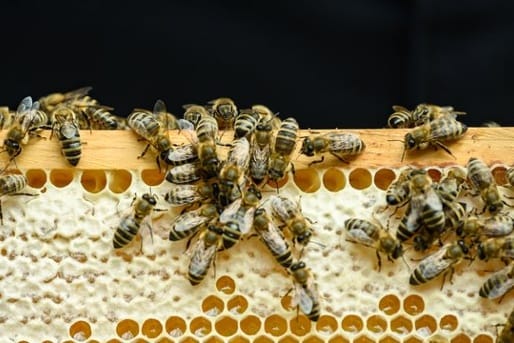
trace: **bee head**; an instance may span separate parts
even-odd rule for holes
[[[308,230],[297,236],[297,239],[298,243],[303,244],[301,245],[306,245],[309,241],[312,235],[311,231]]]
[[[143,200],[147,201],[150,205],[155,206],[156,204],[156,200],[155,196],[149,193],[146,193],[142,195]]]
[[[403,254],[403,248],[402,244],[398,241],[391,255],[392,258],[395,259],[396,259],[402,256]]]
[[[298,270],[306,268],[306,264],[302,261],[297,261],[299,262],[293,263],[290,267],[290,269],[293,273],[294,272]]]
[[[413,133],[407,133],[404,138],[404,145],[405,149],[410,150],[414,149],[416,146],[417,145],[416,140],[412,134]]]
[[[314,145],[312,141],[309,137],[306,137],[303,142],[302,145],[301,149],[301,153],[306,155],[309,156],[314,156]]]
[[[482,260],[486,259],[486,250],[482,242],[478,246],[477,251],[479,259]]]
[[[21,151],[21,147],[18,141],[11,139],[7,139],[4,141],[4,145],[7,152],[10,157],[14,157],[18,155]]]
[[[469,249],[463,240],[459,240],[457,243],[458,245],[461,249],[464,254],[468,254],[469,250]]]

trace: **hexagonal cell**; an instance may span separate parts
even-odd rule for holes
[[[422,343],[424,342],[420,339],[416,337],[412,336],[407,338],[404,341],[404,343]]]
[[[191,337],[186,337],[184,338],[178,342],[182,343],[198,343],[200,342],[196,339]]]
[[[101,343],[99,341],[95,340],[91,340],[87,341],[87,343]]]
[[[105,171],[101,170],[84,170],[81,176],[80,181],[82,185],[85,190],[91,193],[97,193],[101,191],[106,187],[107,181],[106,175]]]
[[[112,170],[109,172],[110,176],[109,184],[109,188],[112,192],[117,194],[125,192],[130,186],[132,182],[132,174],[126,170],[120,169],[118,170]]]
[[[372,181],[372,177],[370,172],[366,169],[362,168],[357,168],[353,170],[352,170],[349,176],[349,181],[351,186],[356,189],[361,190],[367,188],[371,185]]]
[[[181,317],[176,316],[172,316],[167,319],[167,320],[165,324],[165,329],[168,334],[172,337],[179,337],[183,335],[186,331],[187,328],[186,323]]]
[[[260,318],[254,315],[249,315],[241,320],[240,325],[241,330],[246,334],[249,335],[254,335],[260,330],[261,326],[261,322]]]
[[[441,174],[442,174],[440,170],[438,169],[433,168],[429,168],[427,171],[427,173],[431,178],[434,182],[439,182],[441,178]]]
[[[494,338],[489,335],[485,334],[479,334],[473,339],[473,343],[492,343],[494,342]]]
[[[429,336],[437,330],[437,323],[435,318],[429,315],[422,315],[422,316],[416,319],[415,322],[415,328],[417,333],[422,337],[427,337]]]
[[[392,331],[400,334],[405,335],[411,332],[413,327],[412,321],[404,316],[402,315],[398,315],[400,316],[397,316],[391,320],[390,325]]]
[[[361,335],[354,340],[353,343],[376,343],[376,340],[372,339],[367,336],[363,334],[364,335]]]
[[[379,343],[400,343],[400,341],[390,336],[386,336],[382,338],[380,338]]]
[[[392,294],[388,294],[380,299],[379,304],[379,309],[383,312],[388,315],[392,315],[398,312],[400,308],[400,300],[397,296]]]
[[[212,328],[211,323],[207,318],[203,317],[196,317],[191,320],[189,327],[190,327],[190,332],[194,334],[195,336],[199,337],[203,337],[207,335],[211,332]]]
[[[212,317],[217,315],[223,311],[224,309],[224,303],[221,299],[216,296],[210,295],[205,298],[202,302],[202,303],[201,307],[203,312],[207,315]]]
[[[237,332],[238,328],[238,324],[236,320],[228,316],[224,316],[219,319],[215,322],[215,330],[220,334],[225,337],[228,337],[233,335]]]
[[[126,319],[121,321],[117,324],[116,331],[119,337],[125,340],[132,339],[136,337],[139,333],[139,326],[137,322],[133,320],[129,319]]]
[[[386,331],[387,327],[387,323],[386,319],[381,316],[377,315],[372,315],[367,319],[366,326],[368,330],[368,331],[376,333],[382,333]]]
[[[254,343],[274,343],[274,340],[273,340],[266,336],[259,336],[255,338]]]
[[[332,334],[333,333],[337,330],[338,326],[337,320],[333,317],[328,315],[321,315],[317,322],[316,323],[316,331],[320,333],[327,336]]]
[[[248,306],[248,302],[244,296],[240,295],[237,295],[233,297],[227,302],[227,308],[229,312],[235,315],[241,314],[245,312],[247,310]]]
[[[117,339],[111,339],[106,342],[108,343],[121,343],[123,342]]]
[[[216,336],[212,336],[204,340],[205,343],[222,343],[226,342],[222,339]]]
[[[158,337],[161,333],[163,329],[163,327],[160,321],[156,319],[151,318],[146,320],[145,321],[142,326],[142,334],[147,337],[150,338],[154,338]]]
[[[281,179],[276,181],[270,180],[267,182],[267,186],[268,185],[274,189],[279,189],[283,187],[283,186],[287,184],[289,177],[288,173]]]
[[[250,340],[242,336],[235,336],[229,340],[229,343],[250,343]]]
[[[281,336],[286,332],[287,328],[287,324],[286,320],[282,317],[278,315],[270,315],[272,316],[268,316],[265,320],[264,325],[265,332],[270,334],[276,337]]]
[[[37,188],[41,188],[46,184],[47,180],[47,175],[45,171],[41,169],[30,169],[26,171],[25,175],[27,179],[27,182],[30,187]]]
[[[415,294],[411,294],[404,299],[403,304],[404,311],[408,313],[409,315],[414,316],[424,311],[425,306],[424,301],[421,296]]]
[[[84,341],[88,339],[91,335],[91,328],[89,324],[85,321],[80,320],[76,322],[71,325],[69,330],[69,334],[71,338],[77,341]]]
[[[337,335],[333,337],[327,342],[332,343],[350,343],[350,341],[344,337],[340,335]]]
[[[146,185],[151,186],[151,187],[160,185],[163,181],[166,173],[162,173],[160,170],[156,169],[146,169],[141,171],[141,178]]]
[[[170,339],[165,337],[164,337],[156,341],[158,343],[173,343],[175,342]]]
[[[324,187],[328,190],[332,192],[337,192],[341,190],[345,187],[346,183],[346,178],[343,172],[337,168],[331,167],[325,171],[322,178]]]
[[[235,284],[234,280],[230,277],[226,275],[224,275],[217,279],[216,284],[216,286],[217,290],[226,294],[232,294],[235,290]]]
[[[506,168],[502,166],[496,166],[498,167],[494,167],[491,172],[495,180],[498,185],[504,185],[508,183],[507,177],[506,174]]]
[[[68,185],[73,181],[74,177],[74,170],[72,169],[53,169],[50,171],[50,175],[49,177],[52,184],[57,187],[62,188]]]
[[[359,316],[351,314],[352,315],[349,315],[345,316],[342,322],[342,329],[345,331],[355,333],[360,332],[363,328],[364,326],[363,321]]]
[[[452,331],[456,330],[459,324],[458,319],[455,315],[449,314],[444,316],[440,319],[439,326],[440,328],[448,331]]]
[[[277,342],[280,343],[299,343],[299,340],[295,338],[294,338],[291,336],[287,336],[283,338],[282,338]]]
[[[471,343],[471,338],[466,335],[462,333],[452,338],[450,342],[453,343]]]
[[[281,304],[282,308],[286,310],[287,311],[291,311],[295,309],[295,308],[291,306],[292,302],[292,297],[289,295],[284,295],[281,299]]]
[[[299,315],[289,321],[289,327],[291,332],[295,335],[299,336],[303,336],[310,332],[311,330],[311,322],[305,315],[299,314]]]
[[[304,169],[296,170],[293,176],[294,181],[297,187],[302,191],[308,193],[312,193],[317,191],[321,186],[321,181],[318,173],[316,169],[312,168],[308,168]]]
[[[393,181],[395,180],[396,176],[395,172],[392,170],[387,168],[383,168],[378,170],[377,170],[374,176],[374,183],[376,187],[382,190],[386,190]]]
[[[146,340],[141,338],[138,338],[130,342],[133,343],[150,343],[150,342]]]
[[[310,336],[303,340],[303,343],[321,343],[325,342],[325,341],[315,336]]]

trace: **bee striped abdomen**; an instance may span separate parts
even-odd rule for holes
[[[115,116],[106,110],[101,108],[97,109],[95,109],[89,112],[91,121],[97,124],[98,128],[103,129],[113,129],[111,130],[117,129],[118,125],[118,122]]]
[[[121,220],[121,221],[115,232],[113,242],[114,249],[118,249],[123,247],[130,243],[138,232],[140,227],[140,221],[136,217],[128,216]]]
[[[0,196],[6,195],[19,192],[26,187],[27,183],[27,179],[24,175],[18,174],[9,174],[0,177]]]
[[[284,155],[290,155],[293,151],[295,147],[297,138],[297,133],[299,129],[298,122],[293,118],[291,117],[284,120],[281,125],[279,130],[278,130],[275,142],[274,149],[275,153],[278,153]]]
[[[160,129],[160,124],[156,117],[152,113],[146,112],[132,112],[127,119],[128,125],[139,135],[145,138],[145,139],[149,139],[154,136],[157,135]]]
[[[61,126],[58,132],[62,152],[65,158],[71,165],[76,166],[81,158],[82,146],[80,138],[80,133],[77,126],[70,124],[65,124]]]
[[[242,234],[237,223],[233,222],[228,222],[223,228],[223,249],[228,249],[234,246],[241,238]]]

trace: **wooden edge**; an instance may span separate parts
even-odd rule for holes
[[[426,150],[407,152],[404,162],[400,161],[403,149],[402,141],[407,129],[373,129],[339,130],[359,134],[366,145],[365,151],[346,164],[327,153],[323,163],[313,165],[317,168],[337,167],[346,168],[374,168],[383,167],[396,168],[407,165],[419,167],[434,166],[465,165],[470,157],[480,158],[489,165],[498,164],[512,165],[514,161],[514,127],[503,127],[499,128],[470,128],[461,140],[446,143],[455,158],[440,149],[436,150],[430,148]],[[136,170],[149,169],[156,169],[155,152],[150,150],[144,158],[137,159],[145,147],[145,142],[138,140],[138,136],[130,131],[81,131],[83,146],[82,157],[76,169],[83,170],[101,169],[105,170],[120,169]],[[55,137],[51,139],[31,138],[28,144],[23,146],[23,151],[8,168],[25,169],[63,169],[72,168],[64,159],[61,154],[59,141]],[[296,147],[297,151],[291,156],[297,170],[308,167],[309,161],[319,159],[319,155],[311,158],[299,154],[301,140]],[[170,130],[170,140],[177,144],[188,143],[186,136]],[[7,153],[3,152],[0,156],[0,165],[5,166],[8,161]],[[233,132],[226,131],[223,136],[223,141],[230,141]],[[301,130],[299,137],[310,135],[310,130]],[[3,130],[0,134],[0,140],[3,141],[7,131]],[[50,131],[43,131],[42,136],[49,137]],[[223,156],[227,149],[219,146]],[[316,130],[321,133],[335,130]]]

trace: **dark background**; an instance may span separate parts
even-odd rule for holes
[[[462,121],[474,126],[488,120],[494,120],[505,126],[513,126],[511,115],[514,105],[514,1],[389,0],[329,1],[145,1],[134,4],[103,1],[63,2],[34,2],[2,1],[0,26],[0,103],[15,108],[23,96],[31,95],[35,98],[52,92],[69,90],[89,85],[94,87],[91,95],[105,104],[115,107],[117,114],[127,115],[133,107],[151,108],[157,98],[163,99],[171,112],[180,115],[184,103],[203,103],[220,96],[232,97],[241,108],[260,102],[283,116],[296,116],[302,127],[383,127],[394,103],[411,108],[422,101],[452,106],[469,114]]]

